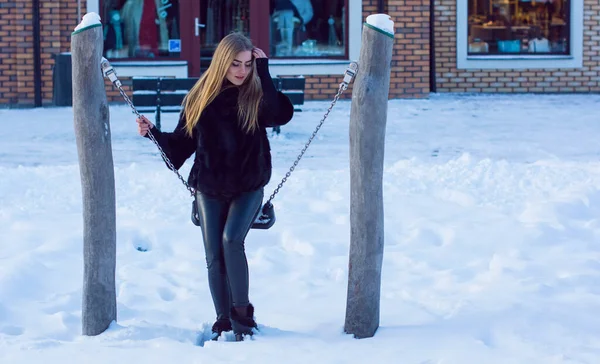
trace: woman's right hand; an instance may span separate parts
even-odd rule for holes
[[[142,115],[142,116],[136,119],[136,121],[138,124],[138,133],[142,136],[146,136],[149,130],[153,128],[154,128],[154,124],[151,123],[146,117]]]

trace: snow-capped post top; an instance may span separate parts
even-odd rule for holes
[[[78,24],[74,30],[73,35],[79,33],[88,29],[101,26],[101,20],[100,16],[96,13],[95,12],[91,12],[84,15],[80,24]]]
[[[369,27],[393,38],[394,36],[394,23],[390,16],[386,14],[372,14],[367,17],[365,25]]]

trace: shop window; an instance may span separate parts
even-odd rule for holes
[[[270,0],[270,53],[272,58],[347,58],[347,28],[347,18],[348,0]]]
[[[570,11],[571,7],[570,0],[468,0],[468,56],[489,55],[570,55],[570,34],[571,20]]]
[[[104,56],[108,58],[124,58],[143,59],[168,58],[172,57],[179,58],[181,50],[179,8],[179,0],[102,0],[101,16],[104,32]]]
[[[239,32],[244,34],[250,36],[249,24],[250,14],[249,0],[230,0],[226,1],[220,0],[201,0],[201,19],[205,27],[202,32],[200,32],[202,48],[202,53],[212,55],[221,39],[231,32]]]

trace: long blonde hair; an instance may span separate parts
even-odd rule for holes
[[[215,50],[213,58],[209,67],[192,88],[183,101],[182,105],[185,111],[186,123],[186,131],[190,136],[202,113],[206,108],[224,89],[223,85],[229,68],[235,58],[240,52],[253,50],[252,41],[240,33],[231,33],[222,39]],[[258,127],[258,110],[263,94],[259,78],[256,71],[256,65],[254,61],[252,67],[244,83],[239,86],[238,107],[238,119],[243,129],[248,133],[254,132]]]

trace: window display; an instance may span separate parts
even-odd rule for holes
[[[271,56],[277,58],[289,58],[293,57],[310,58],[340,58],[346,56],[347,32],[346,18],[347,8],[347,0],[270,0],[270,34]]]
[[[104,56],[108,58],[146,58],[169,57],[179,57],[181,50],[181,45],[179,31],[179,0],[103,0],[102,17],[104,32]]]
[[[570,0],[469,0],[468,33],[468,55],[487,55],[494,54],[499,55],[516,54],[539,55],[569,55]]]
[[[234,31],[249,36],[249,23],[250,13],[248,0],[201,0],[202,20],[206,27],[202,35],[202,48],[210,48],[213,52],[220,40],[228,34]]]

